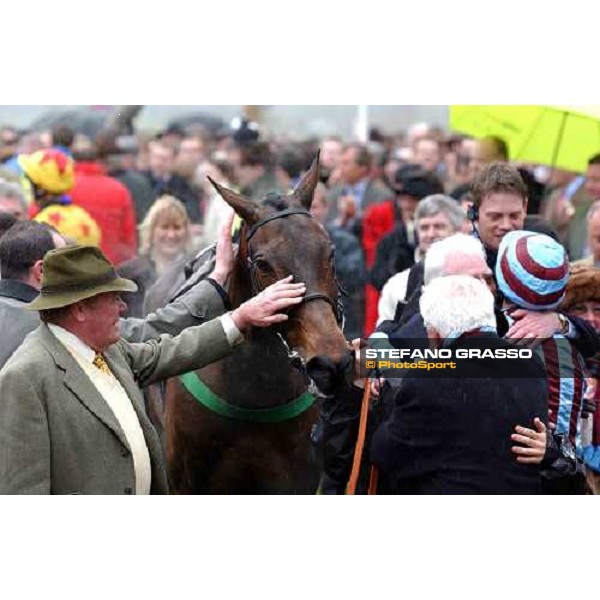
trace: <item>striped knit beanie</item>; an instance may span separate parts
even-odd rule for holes
[[[524,231],[512,231],[504,237],[500,245],[496,267],[496,278],[498,287],[507,299],[522,308],[537,311],[554,309],[560,304],[564,297],[569,277],[569,261],[564,247],[548,236]]]

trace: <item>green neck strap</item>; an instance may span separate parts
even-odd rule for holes
[[[251,422],[266,423],[276,423],[292,419],[300,415],[311,407],[317,398],[308,392],[284,405],[273,408],[263,409],[249,409],[235,406],[226,402],[211,391],[195,372],[180,375],[179,379],[188,392],[201,404],[208,409],[222,416],[233,419]]]

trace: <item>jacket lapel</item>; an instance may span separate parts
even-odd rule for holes
[[[51,354],[57,365],[64,373],[64,384],[79,401],[114,433],[125,447],[130,449],[126,437],[113,412],[75,360],[66,349],[55,337],[46,326],[42,325],[40,332],[41,342]]]

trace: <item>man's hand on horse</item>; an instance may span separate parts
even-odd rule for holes
[[[230,314],[239,330],[243,331],[251,326],[264,327],[287,321],[289,317],[283,311],[301,303],[306,290],[305,283],[292,284],[293,276],[288,276],[265,289],[260,293],[243,304]]]
[[[234,267],[234,254],[231,231],[236,213],[232,210],[228,218],[221,228],[217,242],[216,251],[216,261],[215,268],[210,277],[216,281],[219,285],[224,286]]]

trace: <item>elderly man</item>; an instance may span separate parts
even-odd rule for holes
[[[353,457],[362,394],[361,383],[358,379],[353,386],[336,396],[325,400],[323,405],[324,451],[325,471],[323,489],[324,493],[342,493],[348,478]],[[461,275],[467,275],[485,285],[493,296],[496,289],[492,272],[486,263],[483,247],[477,239],[463,234],[456,234],[431,245],[424,262],[426,287],[440,279]],[[369,341],[378,348],[429,348],[427,331],[420,308],[420,293],[416,308],[411,310],[411,318],[401,325],[393,322],[385,322]],[[515,433],[517,445],[512,449],[517,461],[532,458],[539,464],[544,456],[546,445],[545,429],[542,422],[523,421]],[[397,370],[390,374],[396,379],[387,379],[383,401],[395,393],[403,373]],[[495,310],[492,325],[496,331],[497,320],[501,320],[504,332],[508,328],[504,318],[499,310]],[[468,319],[470,303],[462,305],[463,312]],[[535,416],[543,418],[546,414],[545,408]],[[379,393],[378,387],[373,392]],[[383,374],[389,376],[389,371]]]
[[[229,354],[234,345],[243,342],[243,332],[250,326],[264,327],[288,319],[280,312],[300,302],[305,290],[304,284],[291,284],[291,277],[276,283],[232,312],[199,326],[188,328],[177,337],[163,336],[150,343],[132,344],[119,337],[119,318],[125,307],[119,294],[137,289],[132,282],[119,278],[113,266],[97,247],[72,246],[51,251],[44,257],[41,292],[28,308],[40,311],[42,323],[23,343],[0,373],[0,493],[47,493],[142,494],[167,492],[167,478],[159,438],[144,411],[140,387],[200,368]]]
[[[415,263],[425,257],[427,252],[433,243],[459,232],[464,222],[464,214],[459,204],[451,198],[440,194],[436,194],[423,199],[418,206],[415,215],[415,227],[418,237],[418,246],[415,252]],[[394,320],[399,302],[405,304],[408,280],[410,269],[405,269],[388,280],[382,290],[378,308],[378,325],[384,320]]]
[[[515,359],[510,361],[494,359],[469,358],[458,361],[457,377],[433,375],[425,371],[418,371],[403,380],[395,396],[391,413],[375,432],[371,446],[371,461],[381,469],[383,488],[388,493],[430,494],[541,494],[540,465],[515,461],[511,448],[511,435],[518,423],[533,423],[537,416],[546,414],[547,387],[542,363],[536,359]],[[421,309],[432,348],[467,349],[483,344],[485,348],[507,350],[511,344],[500,339],[495,332],[494,297],[485,284],[469,276],[460,275],[439,278],[426,286],[421,298]]]
[[[381,323],[379,330],[386,333],[392,338],[427,338],[420,309],[420,298],[423,284],[427,285],[437,278],[453,275],[469,275],[486,283],[495,292],[495,285],[492,271],[487,264],[485,252],[480,241],[473,237],[460,233],[456,233],[432,244],[426,255],[424,260],[419,263],[420,269],[411,269],[408,277],[406,303],[402,310],[400,319]],[[506,332],[506,323],[502,323],[501,332]],[[416,273],[420,277],[413,277]]]

